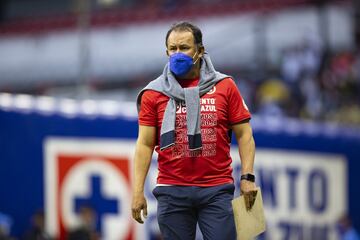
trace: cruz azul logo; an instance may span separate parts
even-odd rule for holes
[[[84,206],[93,208],[95,215],[94,223],[96,223],[96,229],[101,239],[118,240],[122,239],[126,240],[139,239],[136,235],[135,223],[132,221],[130,209],[131,207],[131,162],[133,151],[133,143],[129,144],[122,141],[100,140],[68,139],[54,139],[52,138],[45,141],[45,183],[46,197],[45,201],[46,219],[46,228],[49,233],[58,239],[65,239],[67,232],[79,226],[80,222],[79,209]]]
[[[206,94],[210,95],[215,93],[216,91],[216,86],[215,86]]]

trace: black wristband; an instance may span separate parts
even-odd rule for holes
[[[246,174],[241,175],[241,180],[246,180],[251,182],[255,182],[255,175],[248,173]]]

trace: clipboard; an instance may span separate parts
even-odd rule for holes
[[[237,235],[237,240],[250,240],[255,238],[256,236],[265,231],[266,227],[265,217],[264,213],[262,197],[261,191],[259,187],[256,188],[257,193],[256,194],[256,198],[252,207],[249,211],[246,208],[244,197],[243,195],[232,200],[232,205],[233,209]]]

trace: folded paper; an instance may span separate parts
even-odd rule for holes
[[[237,234],[237,240],[250,240],[255,238],[256,236],[265,231],[266,227],[263,205],[262,196],[260,188],[257,188],[255,193],[250,193],[252,196],[251,204],[251,208],[249,210],[249,202],[245,202],[245,196],[243,195],[232,200],[232,203]]]

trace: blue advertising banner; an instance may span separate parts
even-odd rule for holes
[[[150,169],[146,189],[149,208],[149,215],[145,225],[136,224],[130,216],[132,158],[138,129],[136,117],[123,113],[123,107],[96,105],[88,111],[77,111],[75,107],[83,106],[84,102],[65,105],[58,104],[57,110],[34,104],[30,106],[0,101],[0,212],[12,218],[12,235],[19,237],[29,228],[31,216],[37,210],[42,208],[45,212],[47,232],[59,239],[64,239],[67,229],[79,223],[78,214],[80,204],[92,203],[98,213],[97,228],[104,239],[156,239],[159,233],[156,221],[156,201],[151,192],[155,184],[157,172],[155,155]],[[329,124],[318,124],[287,119],[277,119],[254,117],[252,121],[257,148],[256,155],[256,167],[257,183],[262,189],[267,221],[267,230],[262,238],[269,239],[338,239],[335,224],[342,213],[349,213],[356,227],[360,228],[360,195],[357,185],[360,181],[360,175],[356,172],[360,167],[360,138],[359,129],[341,127]],[[240,161],[235,143],[231,153],[233,160],[233,173],[237,188],[239,185]]]

